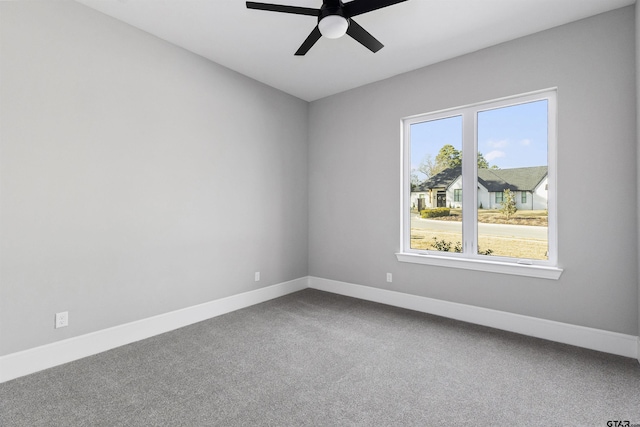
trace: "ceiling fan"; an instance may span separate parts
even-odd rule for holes
[[[370,50],[375,53],[383,47],[381,43],[352,19],[352,17],[408,0],[355,0],[345,3],[341,0],[324,0],[320,9],[285,5],[271,4],[247,1],[245,6],[250,9],[314,16],[318,18],[318,23],[311,33],[296,52],[295,55],[301,56],[306,54],[310,49],[322,36],[333,39],[341,37],[347,34]]]

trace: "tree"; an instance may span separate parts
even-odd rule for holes
[[[426,155],[418,167],[417,171],[425,175],[427,179],[449,168],[458,167],[462,166],[462,153],[450,144],[445,144],[439,151],[434,160],[430,154]],[[494,166],[490,166],[489,162],[484,157],[482,153],[478,152],[478,168],[483,169],[498,168]]]
[[[478,152],[477,155],[478,168],[481,169],[488,169],[491,167],[490,166],[487,160],[486,160],[481,152]]]
[[[427,179],[441,171],[437,169],[437,165],[430,154],[427,154],[422,161],[418,167],[417,171],[425,175]]]
[[[437,155],[435,160],[438,167],[442,167],[441,171],[442,170],[459,166],[462,164],[460,151],[456,149],[451,144],[447,144],[442,147]]]
[[[418,171],[426,176],[427,179],[451,167],[461,166],[461,155],[460,151],[450,144],[445,144],[440,150],[436,156],[435,161],[430,153],[426,155],[418,167]]]
[[[516,203],[515,198],[515,194],[510,191],[509,189],[505,189],[503,193],[503,199],[502,206],[500,209],[501,213],[506,216],[507,220],[510,220],[511,216],[513,216],[517,211]]]
[[[410,178],[411,184],[411,190],[412,192],[416,190],[418,185],[420,184],[420,181],[416,170],[414,169],[412,169]]]

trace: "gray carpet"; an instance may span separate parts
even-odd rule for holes
[[[81,360],[0,384],[0,426],[300,426],[307,425],[416,426],[469,425],[478,426],[606,426],[608,420],[625,420],[640,424],[640,366],[636,360],[605,354],[309,289]]]

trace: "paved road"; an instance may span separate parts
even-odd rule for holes
[[[480,235],[485,235],[507,237],[515,237],[520,238],[546,240],[548,235],[548,228],[540,226],[511,225],[503,224],[492,224],[478,223],[478,231]],[[437,231],[452,232],[460,232],[461,226],[460,222],[433,220],[420,218],[416,215],[411,215],[411,228],[426,229]]]

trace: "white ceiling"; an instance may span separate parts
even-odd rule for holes
[[[314,100],[539,31],[635,3],[635,0],[411,0],[358,16],[355,20],[386,46],[374,54],[347,36],[336,40],[321,38],[305,57],[293,55],[317,23],[315,17],[246,9],[243,0],[76,0],[81,3],[243,74],[307,101]],[[318,8],[322,5],[322,0],[266,0],[264,2]]]

